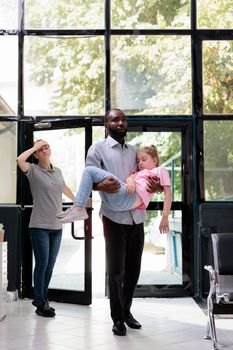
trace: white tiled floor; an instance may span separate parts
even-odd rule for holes
[[[112,324],[109,313],[109,300],[102,298],[95,298],[91,306],[72,305],[52,302],[51,305],[56,308],[56,317],[51,319],[35,315],[35,309],[31,304],[31,300],[20,300],[7,303],[7,315],[0,323],[0,349],[9,350],[23,349],[38,350],[69,350],[73,349],[106,350],[196,350],[212,350],[212,343],[202,339],[205,334],[206,316],[192,298],[156,298],[134,299],[132,310],[133,314],[143,325],[141,330],[127,329],[127,336],[123,337],[115,336],[111,332]],[[228,319],[217,319],[216,324],[219,343],[219,349],[233,350],[233,319],[228,317]]]

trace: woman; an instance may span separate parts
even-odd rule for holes
[[[30,236],[35,258],[35,265],[33,277],[34,281],[34,299],[32,303],[37,308],[36,313],[41,316],[48,317],[55,317],[55,310],[49,306],[47,297],[49,285],[57,256],[60,246],[62,235],[62,224],[57,220],[56,215],[62,210],[62,192],[73,201],[75,197],[70,189],[65,183],[61,171],[52,165],[50,161],[51,152],[49,144],[43,140],[37,140],[33,147],[22,153],[16,160],[18,165],[28,178],[33,199],[33,207],[29,224]],[[32,154],[38,162],[38,164],[32,164],[26,161]]]

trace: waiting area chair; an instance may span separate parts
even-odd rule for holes
[[[205,270],[209,271],[210,283],[210,288],[207,300],[208,314],[207,331],[205,339],[212,339],[213,345],[213,350],[218,350],[218,345],[215,325],[215,321],[214,314],[233,314],[233,233],[219,233],[217,234],[211,234],[212,243],[213,249],[213,262],[214,266],[205,266]]]

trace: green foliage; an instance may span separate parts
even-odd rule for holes
[[[198,28],[217,29],[232,29],[233,4],[233,0],[197,0],[198,20]]]
[[[221,41],[210,42],[206,41],[203,46],[203,74],[204,78],[203,80],[205,101],[204,106],[205,113],[215,114],[219,114],[226,113],[224,114],[232,113],[233,107],[233,62],[232,58],[233,48],[233,44],[231,41],[227,41],[219,42]]]
[[[118,0],[116,1],[112,1],[112,24],[114,28],[120,28],[124,29],[133,28],[167,28],[171,27],[186,28],[190,26],[187,22],[186,18],[189,14],[190,0],[146,0]]]
[[[233,140],[232,136],[233,130],[233,125],[232,121],[206,121],[204,131],[204,159],[205,179],[206,199],[209,200],[233,199],[233,179],[232,175],[233,165]]]

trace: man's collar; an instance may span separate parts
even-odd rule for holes
[[[110,136],[108,134],[107,139],[107,140],[110,146],[113,147],[117,145],[121,145],[121,144]],[[127,147],[129,146],[125,143],[124,142],[123,147]]]

